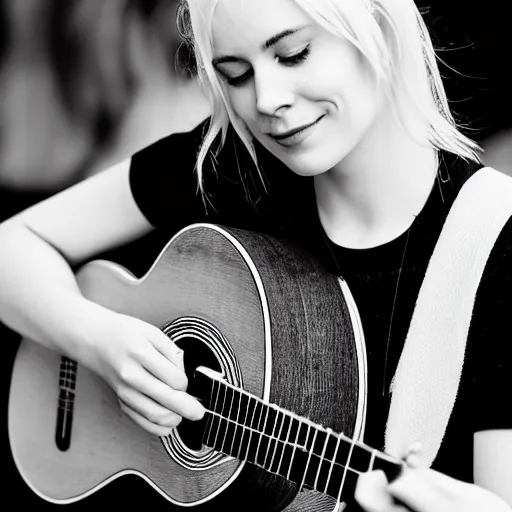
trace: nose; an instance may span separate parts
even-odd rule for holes
[[[260,114],[271,116],[280,116],[286,109],[291,107],[295,101],[295,96],[292,85],[283,75],[274,69],[260,69],[254,71],[254,77],[256,97],[256,108]]]

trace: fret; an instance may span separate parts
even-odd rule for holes
[[[241,446],[239,451],[238,458],[242,460],[248,460],[249,452],[249,447],[253,431],[250,427],[243,429],[241,441]],[[246,414],[244,421],[244,425],[249,426],[253,424],[256,410],[257,402],[254,397],[248,397],[248,404]],[[245,445],[245,452],[242,452],[242,450]],[[249,422],[247,421],[249,418]]]
[[[282,411],[281,420],[279,430],[277,437],[278,441],[275,442],[274,447],[272,458],[268,467],[269,471],[275,474],[279,474],[279,467],[281,462],[284,449],[287,438],[287,434],[290,423],[290,416]]]
[[[211,431],[212,422],[214,417],[214,415],[209,412],[208,409],[213,410],[213,400],[214,390],[216,382],[215,380],[208,380],[211,384],[210,397],[208,403],[207,412],[206,414],[207,418],[203,435],[202,443],[207,446],[207,440]],[[204,374],[200,374],[201,377],[204,377]]]
[[[206,446],[211,446],[208,441],[212,428],[212,424],[214,420],[215,417],[216,416],[208,411],[205,414],[206,420],[205,427],[202,440],[202,444]]]
[[[63,387],[67,387],[72,390],[74,390],[76,385],[76,380],[75,376],[71,377],[72,376],[64,376],[62,373],[59,377],[59,386]]]
[[[212,411],[214,410],[213,401],[213,391],[217,382],[213,380],[212,391],[210,401],[208,405],[206,414],[208,417],[202,441],[205,446],[211,446],[210,439],[214,422],[216,418]]]
[[[328,435],[327,431],[317,427],[316,430],[317,430],[317,434],[315,440],[315,441],[311,449],[314,454],[319,455],[323,452]]]
[[[59,387],[67,391],[74,391],[76,387],[76,381],[77,363],[74,361],[66,357],[61,357],[61,361],[59,375]]]
[[[266,414],[265,423],[263,429],[263,433],[268,436],[272,436],[275,426],[275,422],[277,418],[277,410],[269,405],[265,404],[265,416]]]
[[[231,416],[235,394],[235,390],[228,387],[226,393],[227,401],[225,401],[229,403],[227,414],[224,413],[225,403],[223,406],[222,411],[222,415],[228,419],[232,419]],[[232,439],[233,434],[232,430],[234,429],[234,425],[230,422],[226,420],[226,427],[224,430],[224,435],[222,443],[220,446],[219,451],[225,452],[224,446],[227,439]],[[228,436],[228,432],[231,434]]]
[[[60,389],[70,393],[73,393],[75,390],[75,386],[61,379],[59,381],[59,387]]]
[[[269,451],[275,438],[275,434],[277,423],[279,418],[278,411],[270,406],[266,406],[269,408],[267,418],[268,419],[265,431],[264,432],[268,442],[266,447],[265,454],[262,460],[263,460],[262,467],[267,468],[267,460]]]
[[[247,395],[240,394],[238,402],[239,404],[237,413],[236,422],[238,425],[235,430],[235,434],[233,437],[231,448],[231,454],[236,457],[239,458],[244,433],[246,429],[244,427],[246,420],[249,399],[248,399]],[[244,415],[243,421],[242,422],[241,414]],[[236,452],[235,456],[235,450],[239,450]]]
[[[295,437],[295,441],[292,445],[292,449],[290,455],[290,463],[288,467],[288,471],[285,478],[294,482],[299,482],[301,475],[300,473],[302,468],[301,460],[303,459],[305,453],[303,447],[304,444],[307,438],[307,431],[308,427],[306,423],[297,418],[293,418],[297,425],[296,431],[298,433]]]
[[[322,471],[322,465],[325,460],[327,447],[328,443],[331,438],[332,430],[327,428],[326,433],[325,440],[321,455],[320,456],[319,466],[313,486],[314,489],[319,490],[318,483],[319,478]]]
[[[214,401],[214,394],[215,386],[217,383],[217,381],[213,380],[209,380],[211,383],[210,395],[208,405],[209,403],[209,408],[211,411],[214,407],[213,403]],[[218,391],[216,394],[215,392],[215,400],[217,400],[218,395]]]
[[[250,462],[256,464],[256,458],[258,453],[258,449],[261,436],[259,432],[259,427],[263,422],[263,404],[259,401],[255,400],[255,404],[253,414],[250,422],[248,427],[249,429],[249,436],[248,447],[247,447],[245,460]]]
[[[290,460],[287,465],[285,458],[286,449],[288,446],[294,418],[292,418],[289,414],[285,414],[285,421],[282,425],[287,424],[283,430],[286,431],[286,435],[284,439],[283,448],[280,455],[277,467],[275,471],[277,475],[286,476],[281,473],[281,467],[284,459],[285,461],[285,466],[283,467],[288,467]]]
[[[303,485],[313,489],[315,484],[316,476],[320,468],[320,459],[318,455],[311,453],[309,459],[304,478],[304,483]]]
[[[355,444],[352,452],[350,460],[350,464],[351,468],[359,472],[366,472],[370,469],[370,465],[371,457],[373,450],[361,444]]]
[[[310,449],[311,455],[305,477],[304,484],[316,490],[318,476],[322,468],[321,464],[324,459],[323,454],[326,448],[329,437],[328,432],[320,427],[311,427],[316,429],[314,441]]]
[[[262,423],[263,413],[263,405],[260,401],[256,401],[254,412],[250,425],[251,430],[250,435],[248,450],[248,454],[246,458],[248,461],[255,464],[259,446],[260,436],[258,429],[259,424]]]
[[[309,434],[309,428],[310,428],[309,424],[304,421],[300,421],[300,427],[298,432],[297,445],[306,448],[307,439]]]
[[[293,457],[290,464],[288,480],[289,480],[298,484],[300,483],[304,475],[307,463],[308,457],[308,452],[307,452],[301,448],[297,448],[293,453]]]
[[[218,398],[215,405],[214,411],[219,415],[217,422],[217,428],[213,442],[213,446],[216,447],[218,442],[219,434],[222,435],[222,429],[221,427],[223,423],[222,420],[222,413],[225,406],[227,389],[231,389],[224,386],[221,386],[219,382]]]
[[[249,440],[248,441],[247,454],[245,460],[256,465],[256,461],[258,453],[258,449],[261,435],[257,431],[250,430]]]
[[[217,438],[220,426],[220,419],[217,415],[213,415],[210,431],[207,439],[205,443],[208,446],[214,446]],[[215,413],[217,410],[218,404],[221,403],[221,391],[223,388],[220,383],[221,382],[214,381],[213,389],[215,389],[215,385],[217,385],[216,393],[212,389],[212,394],[215,394],[215,402],[211,409]]]
[[[264,411],[264,415],[265,419],[262,428],[258,429],[261,433],[259,436],[256,459],[256,464],[262,467],[264,466],[264,458],[263,453],[268,445],[270,439],[265,435],[265,431],[267,427],[267,423],[270,410],[267,406]]]
[[[248,426],[248,420],[252,422],[252,416],[254,415],[255,407],[255,401],[250,396],[246,396],[247,402],[243,424]],[[246,434],[249,435],[250,431],[247,427],[242,430],[242,435],[240,441],[240,445],[238,454],[238,458],[245,460],[245,456],[242,456],[242,449],[245,444]]]
[[[280,441],[280,431],[281,433],[284,418],[284,414],[279,410],[275,409],[275,418],[273,431],[271,437],[270,437],[266,455],[265,458],[265,468],[270,471],[275,457],[278,446],[282,444]],[[271,458],[268,462],[269,452],[271,454]]]
[[[72,412],[73,410],[75,395],[72,391],[69,391],[65,389],[61,389],[59,394],[58,405],[59,409],[69,412]]]
[[[257,400],[255,414],[253,419],[255,420],[248,426],[257,432],[261,431],[264,423],[264,405],[262,402],[258,401]]]
[[[332,467],[331,475],[329,481],[326,486],[324,493],[336,499],[340,500],[344,489],[342,487],[342,482],[344,482],[345,488],[356,489],[351,485],[355,485],[359,473],[354,471],[350,468],[345,469],[345,467],[339,464],[335,463]]]
[[[306,454],[306,459],[303,473],[300,485],[299,484],[299,489],[302,489],[304,485],[305,478],[307,473],[309,463],[311,456],[311,451],[307,449],[308,442],[310,438],[311,427],[308,423],[307,428],[307,434],[303,447],[303,449]],[[316,431],[314,431],[313,439],[312,444],[314,444],[316,433]]]
[[[348,456],[345,465],[341,484],[337,499],[338,502],[341,501],[341,495],[345,487],[346,478],[349,471],[352,453],[354,448],[355,442],[355,440],[352,440]]]
[[[215,412],[222,415],[222,412],[225,405],[227,389],[232,389],[222,385],[220,384],[222,383],[218,383],[217,397],[216,398],[215,404],[213,410]]]
[[[219,435],[221,436],[216,436],[214,441],[213,448],[217,451],[225,453],[223,446],[225,438],[223,435]],[[228,429],[230,425],[230,421],[225,418],[219,416],[218,418],[219,422],[219,431],[225,433]]]
[[[337,453],[339,445],[341,441],[341,436],[335,434],[329,438],[328,445],[326,452],[326,459],[323,464],[327,473],[325,485],[322,492],[327,492],[327,489],[331,480],[333,469],[335,462],[335,454]]]
[[[297,435],[292,460],[290,465],[289,476],[291,480],[297,483],[301,482],[304,475],[307,464],[308,456],[306,449],[309,433],[309,425],[303,421],[299,419],[299,426],[297,430]]]

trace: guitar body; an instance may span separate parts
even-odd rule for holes
[[[83,295],[117,312],[137,317],[162,329],[183,350],[188,377],[199,364],[222,372],[226,381],[270,402],[355,439],[361,438],[364,427],[366,387],[364,344],[357,314],[348,290],[303,250],[268,236],[205,224],[186,227],[170,241],[145,276],[138,280],[122,267],[101,260],[87,264],[76,274]],[[31,341],[23,340],[14,364],[9,404],[9,436],[15,462],[26,483],[40,496],[54,503],[70,503],[85,498],[121,475],[132,473],[141,476],[169,501],[170,510],[193,506],[200,510],[242,510],[333,511],[337,501],[315,491],[297,492],[297,485],[254,466],[192,443],[194,425],[184,420],[172,435],[161,439],[145,432],[120,411],[115,394],[108,385],[91,371]]]

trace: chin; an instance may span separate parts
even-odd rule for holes
[[[317,176],[328,172],[344,159],[346,154],[339,151],[335,153],[328,153],[324,151],[314,151],[299,155],[290,156],[288,155],[284,156],[280,155],[279,157],[290,170],[296,174],[302,176]]]

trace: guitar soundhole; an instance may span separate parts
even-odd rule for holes
[[[191,317],[181,317],[171,321],[162,328],[163,332],[178,346],[184,351],[184,365],[188,380],[188,393],[200,399],[206,399],[210,396],[201,396],[204,392],[194,378],[195,369],[199,366],[205,366],[222,374],[225,381],[237,387],[244,388],[242,374],[235,354],[229,342],[223,334],[216,326],[204,319],[190,316]],[[172,459],[183,467],[193,471],[200,471],[223,463],[231,459],[227,456],[203,445],[202,440],[207,420],[196,422],[182,420],[179,426],[166,436],[160,438],[167,452]]]
[[[198,399],[209,398],[203,395],[203,390],[198,388],[193,377],[197,366],[205,366],[220,373],[222,370],[218,361],[212,350],[201,341],[192,337],[187,337],[179,340],[176,345],[184,350],[184,360],[185,372],[188,378],[189,383],[187,392]],[[198,451],[202,449],[202,439],[205,425],[203,421],[191,421],[184,418],[177,429],[179,435],[184,444],[191,450]]]

